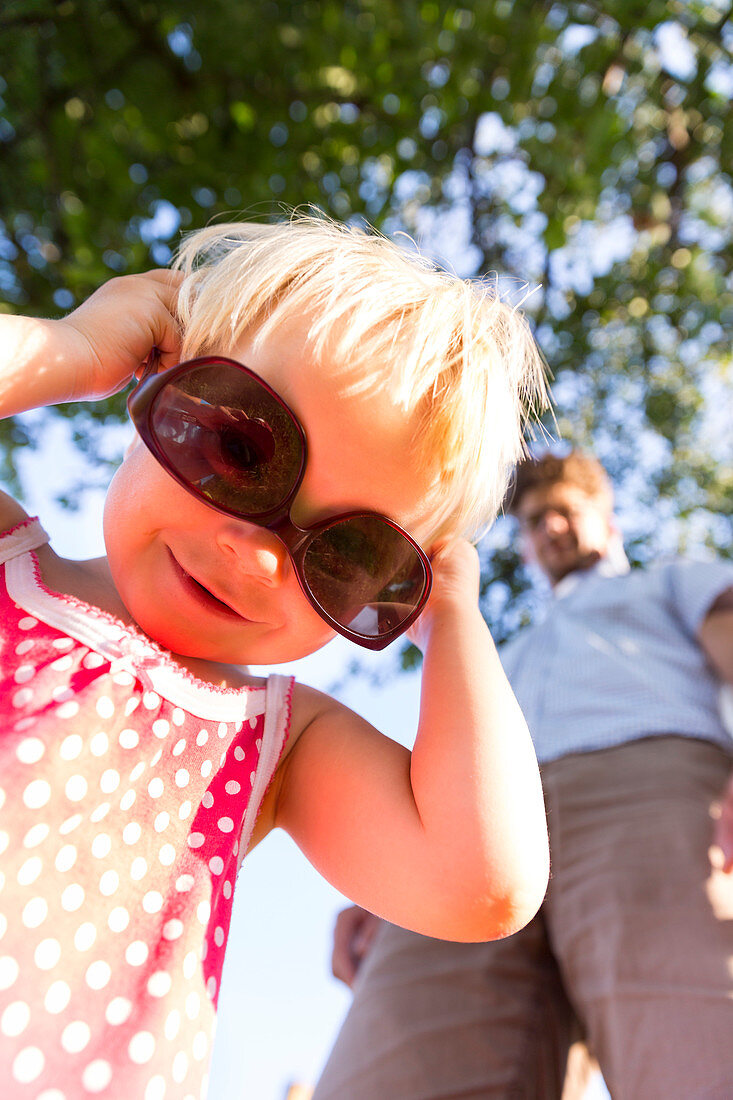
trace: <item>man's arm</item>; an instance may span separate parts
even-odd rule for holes
[[[722,592],[713,603],[698,631],[698,638],[710,664],[720,678],[726,683],[733,684],[733,587],[729,587]],[[722,869],[729,873],[733,871],[733,777],[731,777],[721,799],[719,816],[715,822],[713,843],[722,853]]]
[[[698,630],[698,639],[712,667],[720,678],[727,683],[733,684],[733,587],[728,587],[716,598]]]

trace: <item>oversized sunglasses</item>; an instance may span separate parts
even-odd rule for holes
[[[152,353],[141,380],[128,397],[128,411],[144,443],[168,473],[196,498],[225,514],[272,531],[287,549],[302,591],[320,616],[337,632],[367,649],[380,650],[403,633],[420,614],[431,589],[432,575],[429,560],[417,543],[395,522],[379,514],[361,510],[335,515],[308,527],[300,527],[291,519],[291,506],[304,477],[307,459],[306,434],[292,410],[266,382],[245,366],[226,357],[209,356],[193,359],[156,374],[158,355]]]

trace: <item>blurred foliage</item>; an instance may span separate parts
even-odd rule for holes
[[[519,300],[524,285],[541,286],[525,302],[554,376],[557,426],[565,440],[596,449],[618,484],[620,513],[633,561],[644,562],[663,552],[704,547],[731,555],[733,519],[733,382],[729,336],[733,317],[733,83],[731,7],[721,0],[573,2],[398,0],[207,0],[5,0],[0,19],[0,308],[45,315],[64,313],[110,275],[167,263],[181,231],[222,215],[272,216],[278,204],[314,203],[339,218],[364,217],[391,233],[403,228],[465,275],[499,274],[501,285]],[[486,540],[484,607],[498,639],[515,630],[533,611],[504,520]],[[79,439],[94,454],[103,427],[123,414],[119,401],[85,409]],[[16,449],[34,443],[29,427],[8,422],[0,426],[4,479],[13,484]]]

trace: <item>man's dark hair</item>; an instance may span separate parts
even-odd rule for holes
[[[567,483],[575,486],[591,497],[605,497],[611,508],[613,503],[613,491],[609,477],[598,459],[579,451],[573,451],[562,457],[549,452],[536,459],[526,459],[517,466],[514,477],[506,498],[505,509],[509,514],[515,515],[520,501],[527,491],[546,487],[560,483]]]

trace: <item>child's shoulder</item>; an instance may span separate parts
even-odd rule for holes
[[[28,514],[22,506],[7,493],[0,491],[0,533],[5,533],[29,518]]]

